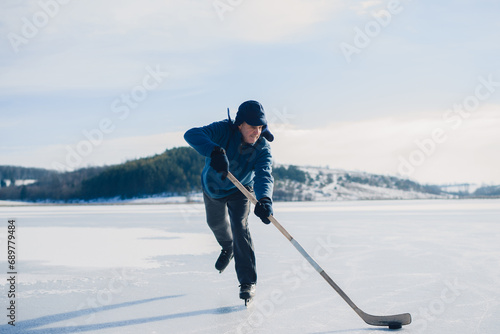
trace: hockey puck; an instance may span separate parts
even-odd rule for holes
[[[397,322],[393,323],[390,323],[389,325],[389,329],[398,329],[402,328],[402,324]]]

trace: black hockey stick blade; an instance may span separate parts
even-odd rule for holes
[[[363,321],[370,325],[377,326],[385,326],[391,329],[396,329],[400,328],[404,325],[407,325],[411,323],[411,316],[409,313],[397,314],[398,315],[378,316],[368,314],[359,309],[356,311]]]
[[[359,308],[345,293],[331,278],[326,272],[322,270],[320,274],[329,284],[348,304],[362,319],[366,323],[370,325],[377,326],[386,326],[392,329],[400,329],[403,325],[407,325],[411,323],[411,315],[407,313],[392,315],[381,316],[377,316],[366,313]]]

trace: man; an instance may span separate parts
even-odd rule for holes
[[[273,213],[272,204],[273,179],[272,174],[272,159],[269,142],[275,138],[268,130],[264,110],[261,104],[256,101],[246,101],[240,105],[234,123],[228,113],[228,119],[202,127],[189,129],[183,137],[197,152],[206,157],[206,161],[202,174],[202,182],[207,222],[215,237],[222,248],[221,253],[214,266],[221,274],[234,256],[236,273],[240,284],[240,298],[246,301],[254,297],[257,278],[254,249],[248,225],[248,217],[250,210],[250,202],[226,177],[229,170],[249,191],[254,191],[258,202],[253,212],[265,223],[270,224],[268,217]]]

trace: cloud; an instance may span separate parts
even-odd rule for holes
[[[500,121],[499,106],[489,105],[476,111],[473,116],[464,120],[459,127],[454,128],[438,112],[438,117],[420,118],[388,118],[374,119],[357,122],[338,122],[311,129],[301,129],[289,125],[277,127],[275,131],[276,140],[273,144],[273,155],[278,163],[302,165],[317,165],[391,175],[401,174],[401,158],[418,162],[410,175],[401,175],[422,182],[437,184],[460,182],[493,182],[500,183],[500,157],[498,153],[500,149]],[[443,134],[440,141],[435,141],[432,134],[435,129],[442,129]]]
[[[98,166],[118,164],[131,160],[159,154],[170,148],[182,146],[188,146],[183,138],[183,132],[172,132],[161,134],[104,139],[96,145],[88,142],[87,138],[83,138],[79,141],[68,145],[52,145],[44,146],[34,149],[31,147],[16,147],[11,149],[0,157],[0,165],[10,165],[47,168],[47,169],[70,170],[91,166]]]
[[[334,13],[344,6],[341,1],[335,1],[315,0],[311,1],[297,0],[279,0],[275,1],[257,0],[252,1],[242,1],[240,5],[235,7],[231,10],[224,13],[221,17],[228,24],[224,31],[229,34],[231,38],[236,40],[260,43],[273,43],[293,40],[297,40],[306,31],[317,23],[331,18]]]
[[[476,112],[455,129],[441,117],[441,113],[426,117],[378,118],[355,122],[337,122],[311,128],[300,128],[296,125],[275,123],[269,125],[276,137],[272,145],[273,157],[277,163],[316,166],[323,166],[391,175],[398,175],[401,165],[400,156],[409,161],[411,155],[418,151],[425,157],[423,164],[416,166],[411,178],[423,183],[440,184],[462,182],[488,183],[489,182],[500,183],[500,157],[498,153],[500,149],[500,114],[498,105],[487,105]],[[83,157],[76,168],[91,166],[117,164],[129,160],[158,154],[169,148],[187,145],[183,138],[183,131],[151,135],[104,139],[102,143],[92,148],[91,153]],[[8,151],[0,158],[0,165],[4,164],[30,166],[36,161],[36,167],[52,168],[54,162],[66,165],[71,150],[76,150],[79,143],[68,145],[58,145],[46,146],[35,150],[19,147]],[[429,144],[433,131],[438,128],[443,129],[445,140]]]
[[[354,5],[350,6],[350,9],[354,10],[358,15],[363,15],[367,14],[369,9],[376,7],[384,3],[380,0],[368,0],[366,1],[362,1]]]
[[[296,39],[316,23],[329,18],[329,14],[339,7],[340,1],[315,0],[243,1],[224,15],[225,20],[221,21],[211,1],[153,1],[111,0],[104,5],[97,1],[73,1],[52,9],[53,15],[47,15],[47,10],[42,8],[39,1],[28,1],[21,5],[17,3],[3,6],[3,15],[7,18],[0,27],[1,35],[16,34],[27,41],[14,47],[11,42],[0,54],[6,60],[1,66],[0,88],[5,92],[29,91],[40,92],[71,89],[84,90],[115,89],[132,82],[146,65],[160,64],[172,71],[179,81],[197,82],[205,75],[221,73],[227,67],[224,57],[220,57],[220,53],[235,47],[240,43],[282,43]],[[39,13],[47,17],[47,21],[35,28],[36,32],[28,38],[24,34],[26,22],[34,25]]]
[[[380,172],[397,170],[399,156],[408,157],[416,148],[415,140],[426,139],[432,130],[443,125],[442,110],[431,116],[425,114],[437,106],[448,105],[468,87],[473,87],[478,73],[492,73],[494,57],[485,57],[485,53],[492,54],[495,20],[493,7],[478,7],[474,4],[454,12],[455,19],[443,29],[440,11],[432,17],[430,23],[411,33],[404,27],[418,25],[425,10],[408,11],[398,28],[385,30],[371,45],[361,60],[350,66],[336,58],[337,46],[343,36],[352,36],[353,27],[363,24],[355,10],[370,16],[388,3],[376,0],[353,2],[321,0],[220,0],[230,6],[221,20],[214,6],[215,0],[202,1],[110,0],[105,5],[95,0],[67,2],[16,54],[6,38],[0,39],[0,102],[7,112],[25,117],[15,125],[6,128],[2,137],[7,139],[2,160],[8,164],[34,165],[42,161],[65,159],[65,147],[77,138],[84,127],[95,126],[95,121],[110,114],[113,100],[131,91],[144,80],[146,66],[157,67],[171,75],[141,107],[140,116],[124,125],[94,152],[84,164],[113,163],[151,153],[147,141],[135,138],[147,148],[130,143],[131,149],[104,153],[108,144],[122,135],[149,134],[190,126],[186,119],[209,120],[227,104],[235,106],[249,95],[268,105],[287,105],[294,109],[294,117],[312,127],[300,130],[286,125],[278,130],[274,151],[277,161],[329,165]],[[468,174],[447,172],[452,160],[459,166],[470,166],[480,160],[482,165],[476,170],[488,180],[497,176],[485,170],[490,166],[499,167],[495,160],[498,139],[493,132],[491,141],[465,139],[473,132],[478,139],[489,133],[490,125],[479,122],[479,110],[456,131],[447,131],[448,138],[412,175],[419,179],[445,179]],[[20,33],[25,22],[41,11],[41,3],[53,3],[57,0],[6,0],[1,3],[0,34]],[[482,14],[473,29],[462,35],[461,18],[469,18],[472,7]],[[464,155],[462,147],[470,147],[465,164],[457,162]],[[337,120],[358,119],[372,117],[364,122],[329,122]],[[289,146],[280,144],[282,137],[295,146],[295,153]],[[420,117],[404,119],[399,116],[419,112]],[[57,143],[62,145],[40,149],[40,145]],[[31,142],[30,148],[10,149]],[[498,103],[498,94],[487,101]],[[484,153],[473,157],[470,150]],[[439,7],[443,13],[448,8],[446,4]],[[380,118],[392,114],[397,117]]]

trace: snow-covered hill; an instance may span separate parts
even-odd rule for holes
[[[470,184],[433,185],[423,185],[411,180],[394,176],[370,174],[366,172],[316,167],[285,165],[276,165],[272,167],[275,180],[275,190],[272,198],[276,201],[329,201],[362,200],[415,199],[485,198],[500,198],[500,185],[481,186]],[[197,189],[192,192],[168,192],[146,195],[138,191],[136,197],[130,189],[126,189],[131,195],[104,196],[91,199],[65,199],[58,195],[60,199],[46,198],[39,198],[34,201],[25,196],[25,200],[32,203],[121,203],[144,204],[183,203],[203,202],[201,189]],[[22,195],[22,186],[29,187],[37,184],[34,179],[21,179],[0,180],[0,190],[4,190],[5,195],[2,199],[8,202],[0,202],[0,206],[12,205],[12,200],[19,201],[20,196],[9,197],[8,193]],[[50,187],[51,191],[57,194],[57,189]],[[67,190],[67,187],[61,187],[60,191]],[[196,178],[200,178],[197,173]]]
[[[332,201],[355,200],[378,200],[401,199],[445,199],[456,198],[457,196],[444,192],[437,186],[425,186],[412,181],[391,176],[377,175],[363,172],[315,167],[293,167],[303,173],[303,181],[298,181],[293,178],[285,177],[279,173],[275,173],[275,188],[273,197],[274,201]],[[142,204],[147,203],[151,204],[170,203],[203,202],[202,193],[195,193],[185,197],[181,196],[162,195],[144,198],[124,200],[120,202],[135,204]],[[282,165],[276,167],[286,169],[290,167]],[[295,169],[293,176],[297,174]],[[120,201],[117,197],[114,201]]]
[[[424,186],[412,181],[391,176],[370,174],[365,172],[352,171],[348,171],[340,169],[334,169],[314,167],[300,167],[298,169],[306,173],[306,182],[303,183],[288,179],[280,179],[276,180],[275,191],[275,200],[295,201],[299,200],[312,201],[361,200],[398,199],[423,199],[452,198],[456,196],[442,192],[440,188],[436,186]]]

